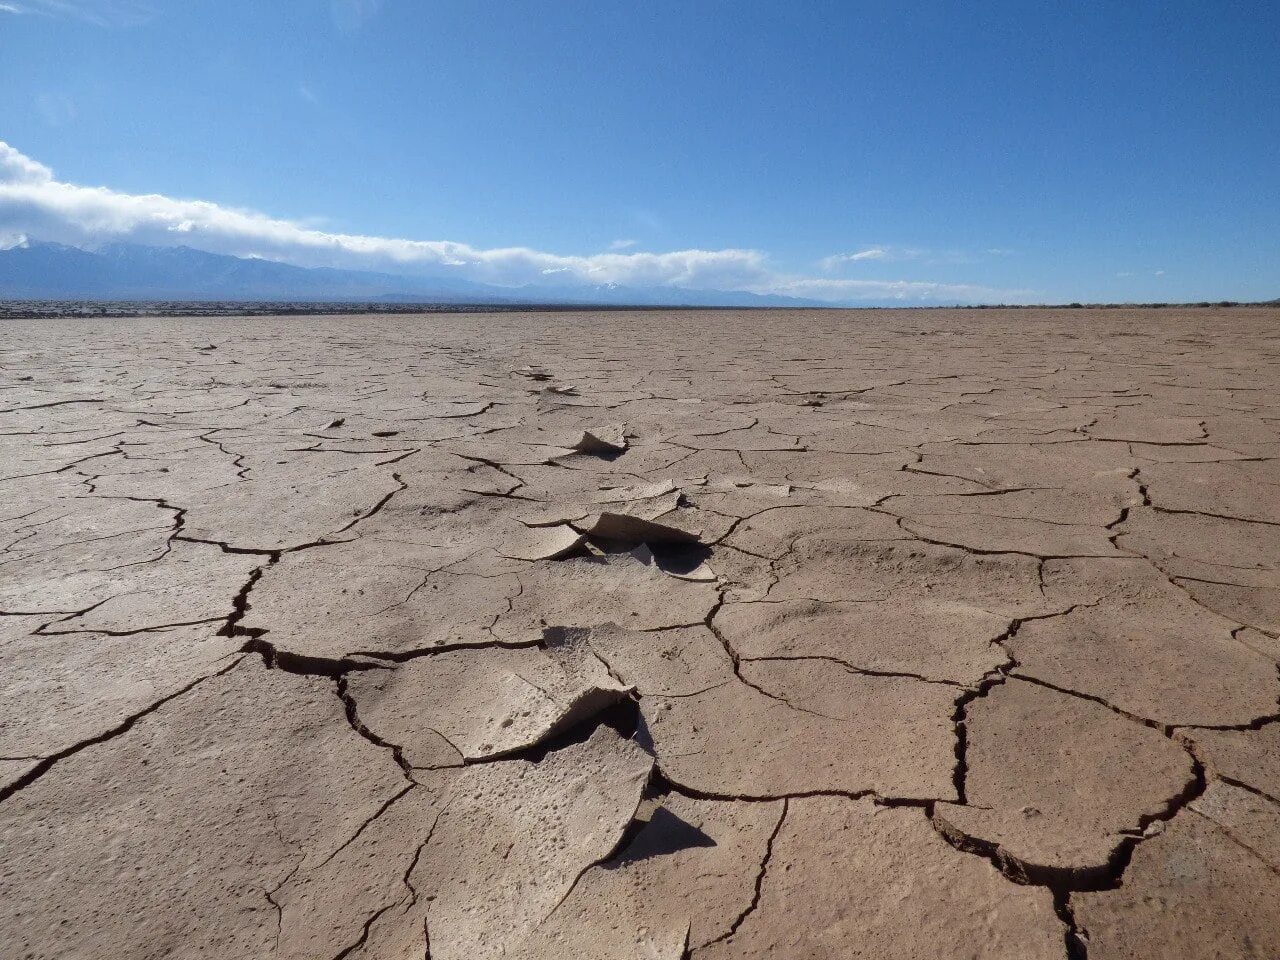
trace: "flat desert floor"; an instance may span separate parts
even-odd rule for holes
[[[1280,939],[1280,310],[676,312],[37,321],[3,327],[0,674],[0,949],[5,958],[283,958],[669,960],[893,958],[1277,958]]]

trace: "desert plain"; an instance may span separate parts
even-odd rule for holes
[[[0,348],[0,510],[0,954],[7,958],[162,958],[695,960],[1277,958],[1280,940],[1280,309],[1161,309],[534,313],[8,321]]]

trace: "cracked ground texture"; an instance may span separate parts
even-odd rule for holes
[[[0,955],[7,958],[165,958],[694,960],[1272,958],[1280,945],[1280,311],[1240,310],[676,312],[39,321],[8,324],[0,357]]]

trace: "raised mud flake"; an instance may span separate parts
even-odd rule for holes
[[[782,817],[782,804],[706,801],[668,793],[627,846],[614,857],[584,873],[571,894],[534,932],[522,947],[520,956],[550,960],[617,960],[624,957],[642,957],[654,960],[681,960],[687,948],[695,950],[729,933],[734,919],[747,912],[753,899],[755,881],[768,855],[768,844]]]
[[[1280,866],[1274,852],[1280,845],[1280,807],[1219,782],[1178,815],[1157,835],[1138,845],[1127,868],[1122,886],[1112,891],[1074,894],[1071,899],[1076,921],[1087,932],[1090,960],[1163,960],[1172,956],[1192,960],[1280,957]]]
[[[596,714],[626,696],[630,690],[611,677],[604,663],[583,643],[567,642],[557,634],[544,648],[488,649],[443,653],[413,660],[391,669],[354,672],[347,681],[347,691],[357,705],[361,722],[383,740],[400,745],[405,759],[413,766],[428,767],[499,757],[527,749]]]
[[[768,602],[725,603],[717,612],[713,624],[741,659],[831,658],[862,670],[915,675],[929,679],[973,685],[1008,659],[995,640],[1008,630],[1009,619],[959,602],[919,598],[844,603],[803,600]]]
[[[273,952],[277,912],[265,896],[301,864],[323,860],[406,784],[389,753],[370,744],[351,729],[329,681],[267,670],[249,657],[232,670],[208,679],[144,717],[120,735],[66,757],[4,802],[0,829],[7,860],[0,876],[0,919],[9,945],[23,957],[110,956],[124,960],[187,952],[195,944],[220,957],[265,957]]]
[[[596,456],[615,457],[625,452],[628,447],[624,425],[614,424],[584,430],[569,446],[578,453]]]
[[[826,661],[743,662],[742,677],[689,696],[642,696],[641,706],[662,772],[670,780],[697,793],[720,797],[774,798],[825,791],[855,794],[873,791],[881,795],[916,799],[953,798],[954,741],[950,718],[955,692],[945,685],[895,677],[863,676]]]
[[[717,592],[711,584],[687,581],[669,576],[655,565],[649,565],[628,554],[610,554],[602,558],[592,557],[572,558],[533,565],[519,574],[520,591],[511,599],[510,610],[500,615],[493,626],[493,635],[504,642],[533,642],[547,626],[584,627],[613,622],[635,630],[652,630],[703,623],[717,601]]]
[[[664,522],[651,520],[620,510],[590,512],[585,518],[574,522],[575,529],[595,539],[628,543],[692,543],[698,541],[698,534]]]
[[[566,469],[562,467],[518,467],[510,471],[518,474],[524,484],[520,492],[538,502],[523,505],[517,516],[519,521],[527,526],[536,527],[583,521],[600,512],[611,512],[651,521],[677,510],[680,505],[680,492],[672,481],[668,480],[636,484],[630,473],[621,481],[608,475],[601,477],[579,469]]]
[[[680,481],[680,487],[653,497],[630,499],[633,491],[645,488],[603,488],[592,498],[596,505],[582,522],[594,522],[593,514],[613,514],[621,517],[603,520],[606,524],[629,523],[629,518],[637,517],[654,525],[659,529],[637,534],[622,530],[621,540],[641,541],[655,544],[668,543],[717,542],[733,527],[733,519],[710,510],[703,510],[685,491],[700,491],[704,478],[696,477]]]
[[[980,849],[994,849],[1009,871],[1031,881],[1097,882],[1105,879],[1113,857],[1128,837],[1173,806],[1196,784],[1196,773],[1187,752],[1155,730],[1122,717],[1100,705],[1022,680],[1012,679],[967,704],[965,719],[966,764],[965,791],[968,806],[937,804],[934,815],[940,827],[962,845],[975,842]]]
[[[502,556],[512,559],[531,561],[557,559],[580,549],[584,545],[585,536],[566,524],[557,524],[549,526],[530,526],[518,525],[504,541],[499,550]]]
[[[507,760],[470,767],[452,782],[448,803],[431,833],[431,840],[406,879],[416,892],[420,912],[404,926],[406,940],[421,949],[425,920],[434,960],[471,960],[518,955],[517,946],[553,912],[588,868],[613,854],[636,811],[652,768],[652,759],[633,742],[602,725],[588,740],[552,752],[538,762]]]
[[[945,957],[949,960],[1061,960],[1064,932],[1047,890],[1008,883],[987,861],[954,850],[932,830],[921,810],[879,807],[870,800],[818,797],[791,800],[761,884],[758,903],[731,935],[694,955],[700,960],[787,958],[791,960],[821,960],[858,955],[881,957]]]
[[[1231,635],[1236,625],[1203,609],[1142,560],[1051,561],[1044,568],[1047,594],[1078,605],[1065,615],[1026,622],[1005,642],[1019,663],[1014,671],[1095,698],[1140,717],[1167,725],[1240,725],[1275,713],[1277,697],[1275,663]]]

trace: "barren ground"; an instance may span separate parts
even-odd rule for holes
[[[1280,957],[1280,310],[539,314],[37,321],[2,328],[0,640],[0,952],[6,958],[572,958],[576,960],[1193,958]]]

